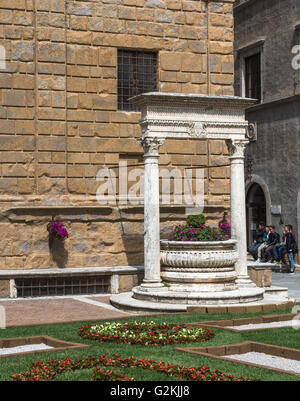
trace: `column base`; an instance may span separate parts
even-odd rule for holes
[[[137,287],[140,291],[147,292],[165,291],[166,290],[165,286],[160,282],[162,281],[152,281],[148,280],[150,281],[143,281],[143,283],[139,286]]]
[[[238,288],[255,288],[257,287],[255,283],[250,279],[250,276],[246,275],[239,275],[236,280],[236,284],[238,285]]]

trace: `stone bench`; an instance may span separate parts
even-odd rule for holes
[[[85,286],[88,286],[88,279],[98,279],[104,284],[102,288],[106,288],[104,293],[116,294],[122,292],[130,291],[134,286],[139,285],[142,280],[144,272],[143,266],[112,266],[108,267],[74,268],[54,269],[7,270],[0,270],[0,298],[16,298],[20,296],[18,289],[18,283],[22,282],[29,283],[34,281],[40,290],[44,284],[44,287],[50,286],[49,283],[52,282],[52,288],[54,282],[62,281],[61,287],[66,282],[70,283],[71,288],[73,283],[75,288],[81,280],[86,282]],[[67,294],[62,293],[57,295],[84,295],[84,292],[77,292],[77,288],[75,293]],[[44,294],[48,296],[52,294]]]
[[[253,264],[248,263],[248,276],[249,274],[251,280],[259,287],[263,287],[263,288],[272,286],[272,265],[267,263],[267,264],[261,263],[263,264],[257,264],[253,263]]]

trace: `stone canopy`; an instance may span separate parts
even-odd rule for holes
[[[235,265],[239,288],[255,287],[247,272],[247,255],[244,170],[244,153],[245,147],[248,142],[248,132],[253,130],[245,119],[245,109],[254,104],[255,100],[231,96],[213,96],[189,94],[165,93],[153,92],[139,95],[131,99],[141,110],[141,137],[137,139],[144,150],[144,159],[145,163],[144,180],[144,257],[145,276],[140,288],[144,291],[158,291],[163,287],[160,274],[160,227],[159,204],[159,148],[164,142],[166,138],[189,139],[225,139],[229,151],[231,168],[231,216],[232,238],[237,241],[238,260]]]

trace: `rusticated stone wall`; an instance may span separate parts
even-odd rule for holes
[[[117,48],[155,51],[158,55],[158,91],[229,95],[233,94],[233,31],[232,0],[213,1],[120,0],[86,1],[64,0],[0,0],[0,47],[5,50],[5,62],[0,64],[0,205],[1,209],[0,222],[0,269],[25,268],[72,267],[139,264],[143,262],[143,208],[124,207],[121,212],[115,207],[100,207],[95,199],[99,184],[95,176],[100,168],[113,166],[118,177],[118,164],[120,160],[140,160],[143,153],[135,138],[140,135],[139,113],[117,110]],[[227,148],[222,141],[185,141],[167,140],[160,150],[160,167],[181,168],[223,164],[228,162]],[[209,220],[215,222],[229,206],[229,167],[205,169],[205,196]],[[52,216],[60,216],[70,232],[70,236],[63,247],[49,248],[46,224]],[[162,216],[162,236],[178,221],[184,221],[185,209],[170,205]]]

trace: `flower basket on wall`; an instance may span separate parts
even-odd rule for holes
[[[58,219],[53,219],[52,221],[48,223],[47,228],[48,233],[49,231],[49,239],[50,247],[52,247],[55,241],[56,240],[60,241],[64,241],[69,235],[67,230],[64,224]]]

